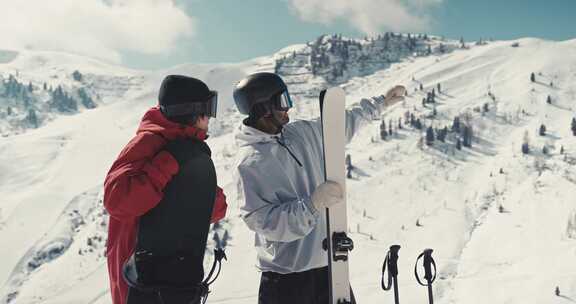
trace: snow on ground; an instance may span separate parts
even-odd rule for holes
[[[400,243],[399,278],[401,301],[407,303],[426,302],[426,288],[417,285],[412,273],[416,257],[424,248],[433,248],[439,272],[434,290],[436,303],[564,303],[576,301],[576,226],[576,218],[576,137],[571,135],[570,122],[576,114],[576,41],[554,42],[523,38],[515,49],[510,41],[494,42],[445,55],[411,59],[366,77],[352,79],[344,85],[351,106],[361,99],[383,94],[394,85],[405,84],[409,93],[405,100],[382,111],[382,119],[396,121],[408,111],[423,119],[424,125],[438,127],[451,126],[454,116],[468,113],[476,135],[472,148],[455,149],[454,137],[430,147],[418,144],[424,133],[406,124],[385,142],[378,137],[381,120],[367,121],[347,147],[355,169],[348,183],[349,227],[356,246],[351,256],[351,281],[358,303],[392,303],[393,295],[380,290],[380,271],[388,246]],[[222,90],[222,104],[232,105],[230,90],[234,82],[249,72],[273,69],[271,59],[266,57],[234,65],[185,65],[157,73],[145,74],[141,89],[132,91],[132,96],[76,116],[62,117],[39,129],[0,141],[0,239],[2,243],[0,270],[1,297],[14,299],[9,303],[110,303],[105,259],[102,255],[103,217],[100,208],[101,186],[106,172],[119,151],[132,135],[143,112],[154,103],[154,91],[165,73],[186,73],[207,80],[210,86]],[[221,185],[227,194],[230,205],[226,227],[232,236],[227,248],[228,259],[209,299],[209,303],[256,303],[259,279],[252,234],[240,219],[236,180],[232,174],[236,150],[231,132],[241,119],[235,111],[223,110],[213,125],[213,135],[209,140]],[[421,84],[430,91],[440,81],[443,92],[437,96],[437,117],[431,117],[432,106],[422,107],[423,92],[413,90]],[[311,100],[300,100],[297,117],[310,117],[317,113]],[[520,149],[526,130],[530,139],[531,154],[523,155]],[[540,124],[546,124],[547,136],[538,136]],[[530,83],[530,72],[537,73],[537,83]],[[560,287],[561,297],[554,296],[556,286]],[[548,156],[541,153],[544,145],[549,149]],[[545,103],[550,94],[554,103]],[[488,104],[488,112],[483,113],[484,104]]]

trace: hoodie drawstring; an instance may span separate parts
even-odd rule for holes
[[[278,143],[279,144],[287,150],[292,157],[298,164],[301,167],[303,167],[302,163],[299,160],[295,155],[288,147],[285,143],[283,139],[283,138],[277,136],[275,136],[275,138]],[[283,135],[281,135],[282,137],[283,137]]]

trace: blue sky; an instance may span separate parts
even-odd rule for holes
[[[183,63],[235,62],[270,54],[288,45],[312,40],[322,34],[338,33],[350,37],[359,37],[388,31],[426,33],[457,39],[475,40],[480,38],[511,39],[522,37],[537,37],[555,40],[576,39],[576,0],[552,0],[548,1],[522,0],[267,0],[53,0],[19,0],[0,3],[0,37],[0,48],[54,50],[82,54],[135,68],[152,69],[164,68]]]
[[[179,2],[188,15],[194,16],[197,22],[197,32],[194,38],[181,42],[178,51],[168,56],[136,56],[126,57],[126,63],[131,66],[146,66],[151,68],[178,62],[234,62],[272,53],[287,45],[309,41],[324,33],[340,33],[352,37],[363,37],[366,33],[342,17],[326,23],[303,21],[290,7],[286,0],[256,0],[236,1],[212,0],[206,1]],[[445,0],[432,5],[424,13],[431,19],[428,25],[415,31],[440,35],[457,39],[462,36],[468,40],[474,40],[479,38],[510,39],[529,36],[557,40],[576,38],[576,0],[556,0],[546,1],[524,0]],[[390,30],[385,24],[377,29],[383,31]]]

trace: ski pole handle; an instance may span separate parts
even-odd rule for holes
[[[383,290],[390,290],[392,283],[393,279],[397,277],[398,273],[397,261],[398,259],[398,252],[401,246],[397,245],[392,245],[386,255],[382,268],[382,273],[381,286]],[[384,279],[386,272],[388,275],[388,284],[385,283]]]
[[[398,252],[401,246],[397,245],[392,245],[387,253],[382,269],[382,274],[381,285],[383,290],[390,290],[393,284],[394,288],[394,292],[395,304],[399,304],[399,297],[397,280],[398,270],[397,262],[398,260]],[[388,266],[388,272],[387,270],[388,278],[388,284],[385,284],[384,279],[386,272]]]
[[[415,276],[419,284],[423,286],[429,286],[435,281],[436,275],[436,265],[434,260],[431,255],[433,251],[432,249],[425,249],[418,257],[415,266],[414,270]],[[423,264],[425,271],[424,279],[428,282],[426,284],[422,283],[418,274],[417,269],[418,261],[423,257]],[[435,269],[432,271],[432,267]]]
[[[390,258],[389,261],[389,270],[391,274],[393,277],[397,277],[398,273],[398,268],[397,264],[398,258],[398,252],[401,247],[399,246],[401,245],[391,245],[389,251]]]
[[[436,276],[436,265],[434,260],[432,256],[433,249],[425,249],[418,257],[416,261],[415,268],[414,267],[415,276],[419,284],[423,286],[427,286],[428,294],[429,304],[433,304],[433,293],[432,284],[435,280]],[[423,265],[425,272],[424,279],[427,281],[426,284],[422,283],[418,274],[417,269],[418,261],[423,257]],[[435,268],[432,273],[432,267]]]
[[[436,265],[434,260],[431,255],[433,251],[432,249],[427,249],[423,251],[424,257],[424,261],[425,274],[424,278],[431,284],[433,283],[436,277]],[[432,275],[432,265],[434,268],[434,272]]]

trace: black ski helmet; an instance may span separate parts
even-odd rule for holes
[[[217,103],[217,92],[210,90],[204,82],[195,78],[179,75],[168,75],[163,80],[160,88],[158,100],[160,108],[163,114],[170,119],[202,115],[216,117]]]
[[[261,72],[259,73],[251,74],[238,82],[233,91],[233,95],[238,111],[245,115],[249,115],[255,105],[260,104],[270,103],[277,108],[284,109],[288,109],[292,107],[292,102],[288,93],[287,87],[281,77],[274,73],[266,72]]]

